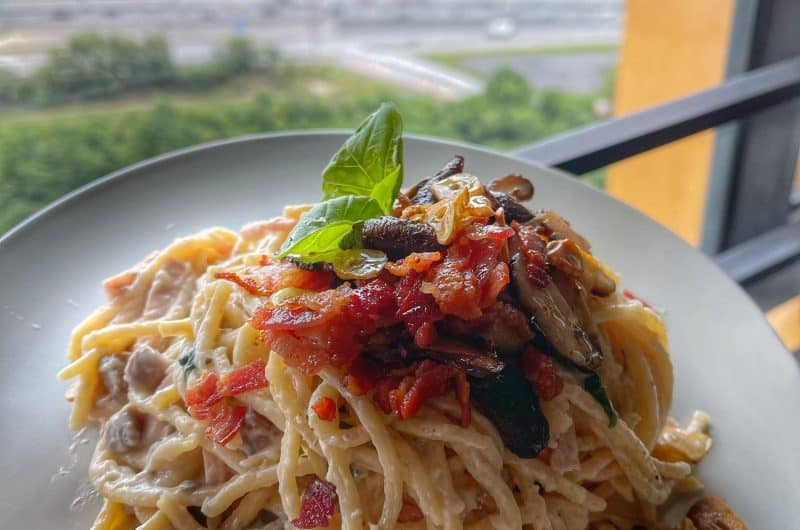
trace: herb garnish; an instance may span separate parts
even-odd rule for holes
[[[327,262],[332,264],[343,250],[361,248],[360,232],[363,221],[385,214],[389,214],[402,182],[403,174],[402,159],[403,155],[402,120],[394,104],[384,103],[362,123],[344,145],[331,159],[323,174],[323,185],[324,201],[316,205],[304,215],[286,239],[276,257],[291,257],[305,263]]]
[[[584,389],[602,406],[608,417],[609,421],[608,425],[611,429],[616,425],[618,418],[617,414],[608,396],[606,389],[602,383],[598,374],[592,373],[585,378],[583,382]]]

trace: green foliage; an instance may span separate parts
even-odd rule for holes
[[[485,93],[487,100],[493,104],[516,105],[523,105],[530,102],[532,94],[532,90],[523,76],[509,66],[503,66],[496,71],[488,81]]]
[[[65,47],[52,49],[45,64],[37,70],[33,77],[35,101],[50,103],[66,100],[113,96],[131,88],[166,85],[175,79],[175,68],[170,57],[168,44],[163,37],[152,37],[140,44],[129,39],[113,36],[102,36],[91,32],[74,36]]]
[[[130,91],[151,88],[172,88],[184,91],[204,92],[235,77],[252,72],[275,72],[282,66],[279,54],[274,48],[258,49],[252,41],[244,37],[234,37],[224,42],[213,52],[211,62],[177,67],[172,61],[169,45],[164,37],[151,37],[139,43],[131,39],[114,36],[104,36],[94,33],[84,33],[75,36],[64,46],[50,50],[46,62],[28,78],[21,78],[9,71],[0,69],[0,105],[20,104],[47,105],[71,101],[114,97]]]
[[[177,99],[162,92],[149,106],[137,108],[124,102],[78,113],[55,111],[0,116],[0,234],[26,216],[72,189],[126,165],[181,147],[237,135],[287,129],[354,127],[383,101],[396,100],[406,131],[451,138],[506,150],[594,120],[592,105],[593,97],[532,89],[513,72],[501,71],[491,78],[484,93],[460,101],[442,102],[390,90],[369,81],[355,82],[344,73],[325,74],[336,96],[312,95],[305,87],[320,74],[318,69],[309,74],[305,66],[272,64],[270,72],[257,73],[260,89],[247,99],[213,96]],[[173,68],[163,52],[166,43],[153,40],[148,46],[154,49],[147,60],[137,59],[153,72],[168,72]],[[118,75],[86,82],[95,88],[113,86],[114,80],[125,79],[124,70],[117,69]],[[19,82],[14,76],[0,73],[0,102],[8,79]],[[172,84],[186,83],[186,68],[180,67]],[[93,48],[97,40],[79,40],[74,46]],[[74,81],[60,85],[82,93]],[[122,58],[127,47],[123,45],[113,54]],[[410,181],[423,175],[408,175]]]
[[[228,76],[240,75],[254,70],[258,62],[258,54],[255,46],[250,39],[243,37],[233,37],[228,40],[220,47],[216,51],[214,55],[214,61],[223,75]]]

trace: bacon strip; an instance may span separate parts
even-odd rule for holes
[[[322,527],[328,527],[338,504],[338,496],[334,485],[328,482],[320,480],[315,474],[304,491],[301,503],[300,512],[297,518],[291,521],[292,526],[301,529],[312,529]]]

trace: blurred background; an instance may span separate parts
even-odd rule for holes
[[[238,135],[290,129],[353,127],[382,100],[393,99],[401,109],[407,132],[443,136],[508,151],[597,121],[623,115],[717,85],[753,66],[760,32],[775,35],[795,0],[670,0],[482,0],[6,0],[0,3],[0,235],[45,205],[77,187],[124,166],[177,148]],[[721,206],[719,188],[732,180],[729,166],[739,147],[734,124],[699,133],[579,177],[634,206],[711,255],[752,237],[761,228],[729,226],[730,211]],[[800,266],[776,279],[746,286],[765,310],[784,304],[781,315],[770,317],[791,349],[800,349],[800,299],[786,294],[800,292]],[[800,184],[795,135],[789,171],[789,193],[798,203]],[[787,47],[798,50],[796,35]]]

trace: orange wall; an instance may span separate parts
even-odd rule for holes
[[[615,91],[614,114],[621,115],[676,98],[720,83],[724,78],[735,0],[629,0]],[[611,166],[608,173],[607,188],[609,192],[665,225],[692,244],[699,243],[713,148],[714,132],[706,131]]]

